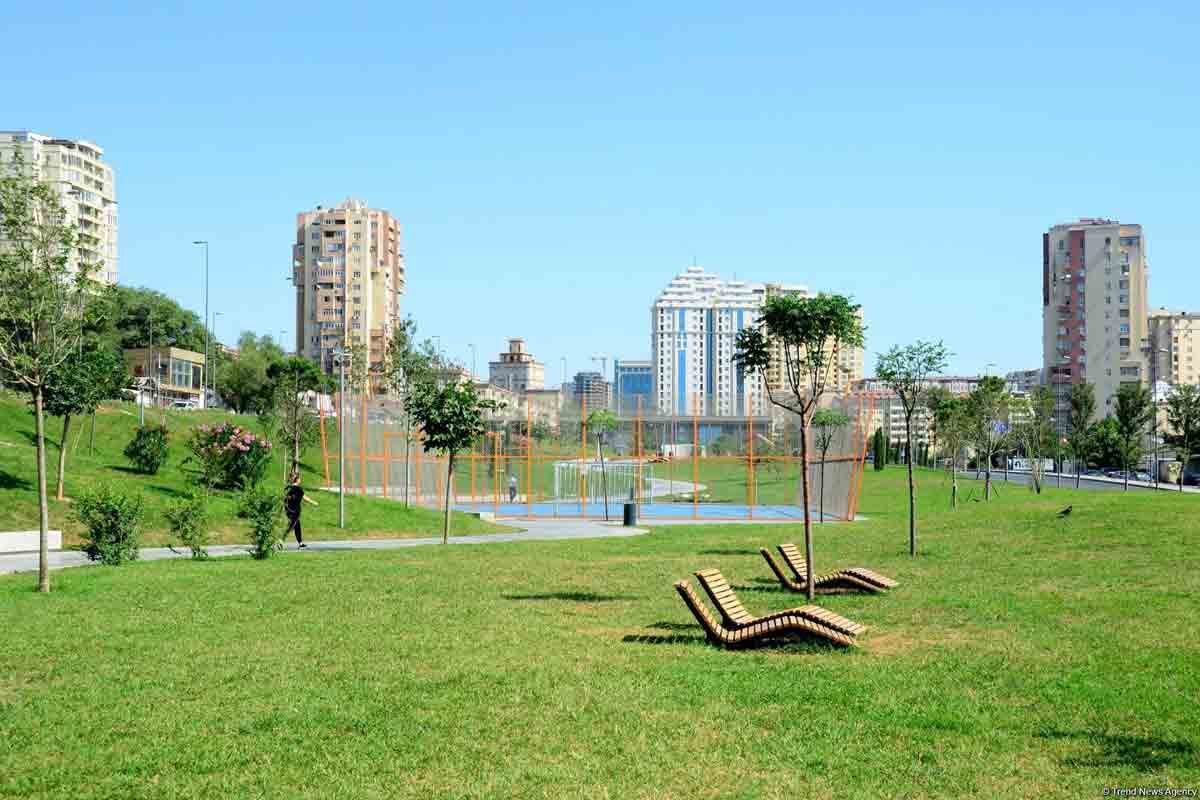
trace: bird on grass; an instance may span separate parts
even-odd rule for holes
[[[1072,513],[1073,507],[1070,505],[1056,514],[1057,518],[1064,518],[1068,516]]]

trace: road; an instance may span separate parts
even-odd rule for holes
[[[1124,491],[1123,482],[1115,479],[1082,477],[1079,489],[1099,491]],[[1030,481],[1029,473],[1010,470],[1008,474],[1008,483],[1027,487]],[[1130,480],[1129,491],[1154,491],[1154,484],[1139,482]],[[992,470],[993,487],[998,484],[1003,492],[1005,481],[1004,470]],[[1058,487],[1057,474],[1047,474],[1043,480],[1043,486]],[[1062,478],[1062,488],[1075,488],[1075,476],[1064,474]],[[1178,485],[1159,483],[1159,491],[1178,491]],[[971,470],[958,473],[960,478],[971,480],[976,479],[976,473]],[[1196,493],[1196,487],[1185,487],[1185,492]],[[984,473],[980,472],[978,478],[980,484],[984,479]]]

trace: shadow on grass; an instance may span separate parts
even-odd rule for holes
[[[0,470],[0,489],[19,489],[24,490],[31,489],[32,485],[29,481],[2,470]]]
[[[739,592],[752,592],[779,593],[786,591],[776,582],[771,582],[771,585],[730,585],[733,590]]]
[[[550,592],[550,593],[519,595],[502,595],[502,599],[521,601],[552,601],[557,600],[584,603],[595,603],[631,600],[637,599],[631,596],[598,594],[589,592]]]
[[[157,493],[177,498],[184,498],[188,497],[188,493],[177,488],[161,485],[149,485],[146,488]]]
[[[622,637],[621,642],[651,645],[707,645],[705,636],[664,635],[628,634]]]
[[[695,623],[680,623],[665,621],[661,621],[647,626],[645,626],[652,629],[667,630],[695,630],[701,627]]]
[[[1087,750],[1083,753],[1064,757],[1059,762],[1065,766],[1075,768],[1101,768],[1106,769],[1129,767],[1144,772],[1167,767],[1185,767],[1194,768],[1200,764],[1194,745],[1189,742],[1130,735],[1109,735],[1085,732],[1052,731],[1037,734],[1038,739],[1066,739],[1078,743]]]
[[[736,556],[749,555],[751,556],[760,554],[758,550],[750,549],[711,549],[709,550],[698,551],[698,555]]]

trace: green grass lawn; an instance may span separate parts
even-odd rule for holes
[[[167,504],[197,484],[196,470],[184,464],[188,431],[199,424],[228,420],[258,432],[257,418],[214,411],[147,410],[147,421],[164,420],[170,431],[170,458],[156,476],[133,473],[122,451],[137,430],[138,408],[131,403],[114,403],[102,407],[97,416],[94,454],[89,454],[91,424],[89,419],[73,420],[68,443],[66,502],[50,500],[51,527],[63,530],[67,546],[79,543],[80,527],[70,515],[70,496],[95,482],[110,482],[141,495],[148,515],[142,544],[149,546],[166,543],[170,537],[163,514]],[[319,444],[305,453],[302,482],[319,507],[304,506],[303,524],[306,540],[435,536],[441,533],[441,513],[425,509],[407,509],[395,502],[347,495],[345,529],[339,529],[337,495],[319,490],[324,484]],[[0,531],[37,529],[38,523],[34,422],[24,399],[10,393],[0,393]],[[215,492],[212,503],[212,536],[214,543],[246,542],[249,536],[247,523],[236,516],[236,495],[231,492]],[[53,499],[62,424],[59,418],[47,418],[48,486]],[[456,513],[452,521],[452,534],[464,535],[511,530]],[[282,462],[274,458],[263,485],[282,492]],[[331,477],[336,486],[336,465]]]
[[[860,564],[892,576],[903,585],[886,596],[828,596],[818,602],[871,627],[850,652],[803,644],[733,653],[711,648],[669,585],[697,568],[720,567],[753,612],[783,609],[804,601],[773,586],[756,548],[803,537],[799,526],[664,526],[638,538],[418,548],[384,552],[289,553],[265,562],[237,559],[81,568],[55,574],[53,595],[37,596],[31,575],[0,577],[0,796],[41,798],[596,797],[1098,797],[1110,786],[1200,787],[1200,652],[1195,599],[1200,589],[1200,506],[1193,495],[1048,490],[1040,498],[1011,487],[990,504],[968,503],[952,514],[943,476],[921,471],[921,555],[908,558],[902,469],[867,473],[860,510],[869,521],[817,526],[818,571]],[[1075,513],[1060,521],[1054,512],[1070,502]]]

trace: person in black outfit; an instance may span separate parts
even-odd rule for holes
[[[296,469],[292,471],[291,481],[285,491],[284,504],[288,522],[288,527],[284,535],[294,530],[296,540],[300,548],[306,547],[302,540],[301,517],[302,502],[306,502],[314,506],[319,506],[316,502],[307,497],[300,485],[300,471]]]

